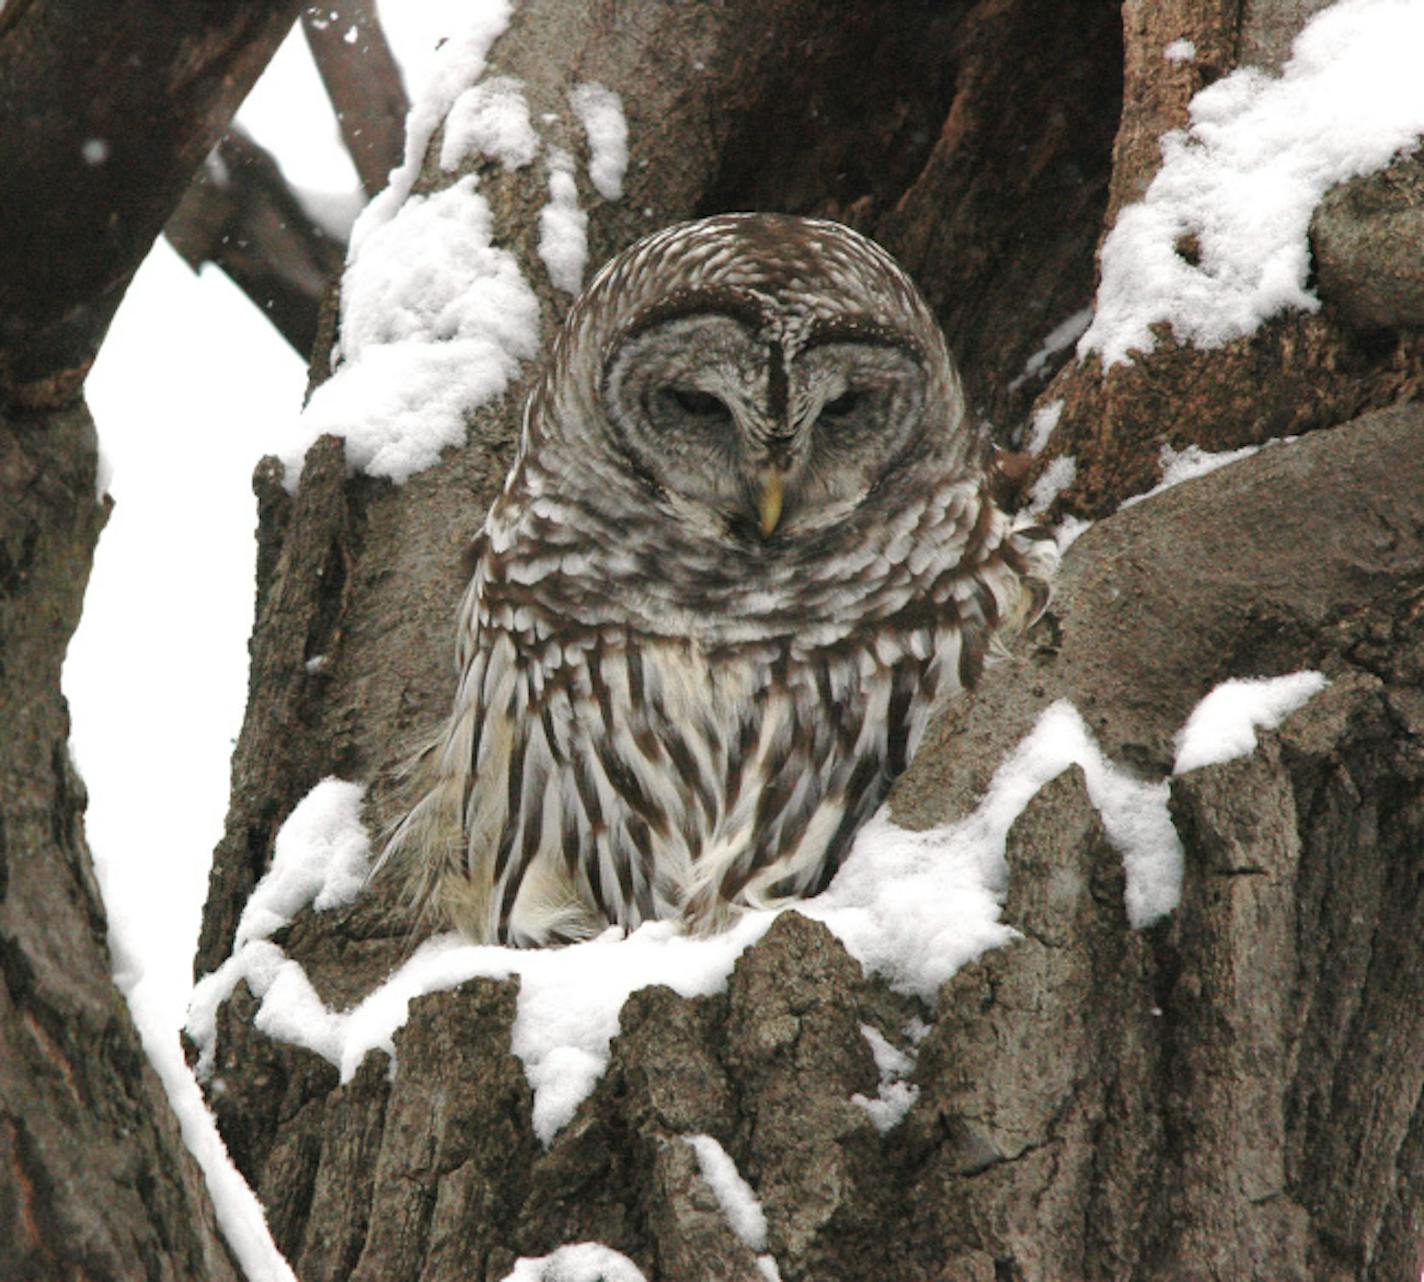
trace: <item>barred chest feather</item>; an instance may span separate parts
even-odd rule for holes
[[[478,941],[529,945],[575,939],[659,917],[714,931],[741,911],[820,891],[835,873],[859,828],[912,757],[938,703],[977,677],[993,637],[1043,606],[1052,543],[1018,528],[994,505],[986,436],[968,414],[960,378],[929,306],[885,250],[837,223],[774,214],[727,214],[662,228],[612,258],[570,310],[527,402],[518,456],[488,516],[460,619],[457,691],[450,719],[415,767],[410,805],[383,857],[427,916]]]
[[[722,929],[739,911],[818,893],[830,881],[859,829],[913,756],[932,714],[942,700],[975,680],[995,624],[1021,610],[1025,560],[997,511],[975,558],[941,570],[938,594],[927,584],[891,616],[862,622],[828,646],[808,646],[798,633],[709,647],[693,638],[651,634],[630,623],[572,629],[567,618],[546,617],[537,603],[478,573],[466,601],[462,631],[462,679],[454,716],[422,765],[424,795],[392,842],[442,852],[419,871],[416,896],[473,939],[526,946],[583,939],[615,923],[631,928],[646,920],[681,917],[693,931]]]

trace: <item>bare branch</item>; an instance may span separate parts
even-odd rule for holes
[[[241,5],[214,5],[204,0],[141,0],[107,9],[101,22],[90,5],[33,0],[10,13],[0,48],[0,172],[6,176],[6,199],[0,203],[0,237],[6,263],[0,275],[0,390],[4,400],[28,406],[57,406],[75,397],[127,284],[202,161],[211,150],[295,17],[296,0],[267,0]]]
[[[237,284],[305,360],[315,344],[321,299],[341,270],[345,245],[317,224],[291,189],[271,155],[238,127],[226,134],[164,228],[168,240],[195,272],[207,261],[216,264]]]
[[[338,120],[344,141],[368,197],[384,189],[390,170],[401,162],[404,143],[404,124],[409,105],[401,74],[378,19],[374,0],[335,0],[303,9],[301,26]]]

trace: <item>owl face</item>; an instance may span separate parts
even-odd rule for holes
[[[656,539],[698,555],[727,557],[750,570],[826,554],[838,538],[853,544],[928,487],[974,470],[977,435],[966,425],[959,381],[933,316],[904,272],[875,243],[836,223],[777,215],[725,215],[667,228],[634,245],[605,266],[568,317],[532,416],[534,437],[525,445],[550,475],[550,489],[592,511],[632,513],[661,524]]]
[[[925,429],[928,382],[921,354],[914,344],[867,319],[789,326],[796,317],[725,308],[726,299],[692,296],[679,300],[685,314],[661,317],[623,337],[604,368],[600,400],[614,441],[647,484],[653,500],[684,525],[700,529],[706,536],[748,543],[791,539],[841,522],[910,455]]]

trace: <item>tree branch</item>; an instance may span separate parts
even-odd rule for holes
[[[404,126],[409,104],[399,68],[384,35],[373,0],[338,0],[303,9],[301,26],[340,125],[342,136],[367,196],[373,196],[385,187],[390,170],[402,161],[404,142]]]
[[[219,6],[200,0],[142,0],[116,7],[93,0],[31,1],[10,19],[0,51],[0,170],[9,180],[0,218],[6,265],[0,277],[0,400],[30,407],[55,407],[74,399],[127,285],[200,163],[213,147],[296,15],[296,0],[269,0],[238,6]]]
[[[315,345],[321,302],[330,283],[339,275],[344,259],[345,245],[317,224],[288,185],[273,157],[240,128],[234,128],[223,139],[164,227],[165,236],[195,272],[207,261],[219,266],[255,304],[305,360]]]

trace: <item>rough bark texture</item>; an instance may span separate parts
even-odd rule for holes
[[[122,5],[16,0],[0,9],[0,163],[7,189],[0,207],[0,753],[0,1277],[26,1282],[66,1279],[232,1279],[238,1275],[217,1230],[208,1195],[120,994],[114,987],[102,908],[83,833],[84,790],[69,756],[69,720],[59,678],[109,504],[96,497],[97,437],[81,395],[83,378],[128,282],[203,156],[212,147],[295,14],[294,2],[224,6],[201,2]]]
[[[1418,228],[1397,218],[1398,206],[1410,196],[1385,194],[1406,184],[1385,173],[1360,180],[1353,197],[1357,208],[1333,224],[1353,228],[1352,240],[1372,239],[1378,251],[1366,261],[1362,255],[1318,280],[1322,311],[1281,313],[1249,336],[1208,351],[1180,344],[1165,325],[1154,326],[1156,349],[1150,357],[1103,370],[1097,356],[1063,365],[1040,402],[1062,401],[1061,413],[1042,463],[1067,455],[1077,460],[1076,478],[1055,508],[1098,518],[1157,483],[1162,445],[1229,449],[1344,422],[1366,410],[1418,398],[1424,388],[1424,332],[1400,302],[1419,289],[1417,241],[1395,241],[1392,234]],[[1125,51],[1122,118],[1116,141],[1106,231],[1122,204],[1140,198],[1161,165],[1158,140],[1164,131],[1185,126],[1191,95],[1241,64],[1278,70],[1303,24],[1324,5],[1320,0],[1130,0],[1123,7]],[[1191,63],[1167,63],[1162,50],[1178,37],[1193,40],[1198,54]],[[1363,294],[1393,299],[1377,322],[1360,324]],[[1349,251],[1336,231],[1337,259]],[[1186,242],[1177,251],[1187,257],[1193,248]]]
[[[237,1276],[220,1241],[200,1173],[185,1148],[160,1083],[149,1064],[123,998],[114,987],[103,910],[83,834],[84,790],[69,756],[69,713],[60,692],[60,667],[79,613],[95,541],[108,513],[95,499],[95,433],[83,405],[37,419],[0,417],[0,837],[0,1276],[22,1282],[56,1279],[229,1279]]]
[[[1054,449],[1077,448],[1087,476],[1078,506],[1094,512],[1156,482],[1157,442],[1226,444],[1301,426],[1329,427],[1104,520],[1071,549],[1054,606],[1022,653],[944,717],[891,799],[898,823],[926,828],[972,811],[997,763],[1053,699],[1071,698],[1110,758],[1154,779],[1171,771],[1174,735],[1195,702],[1222,678],[1322,668],[1334,684],[1247,757],[1174,779],[1171,807],[1188,859],[1182,906],[1152,931],[1127,928],[1121,865],[1076,768],[1045,787],[1013,826],[1006,916],[1022,937],[955,975],[930,1010],[867,977],[825,928],[789,912],[738,963],[725,993],[688,1001],[654,982],[627,1002],[607,1073],[546,1150],[532,1134],[529,1088],[510,1041],[517,991],[487,979],[418,1000],[396,1040],[397,1072],[374,1053],[344,1085],[322,1059],[257,1032],[253,996],[241,987],[221,1014],[212,1102],[231,1150],[268,1205],[275,1234],[302,1278],[503,1279],[515,1259],[591,1238],[629,1254],[652,1280],[762,1276],[712,1199],[684,1137],[716,1136],[761,1198],[780,1275],[794,1279],[1391,1279],[1415,1276],[1424,1208],[1424,1020],[1411,977],[1421,972],[1424,826],[1424,411],[1407,407],[1356,418],[1357,408],[1412,395],[1408,330],[1358,331],[1341,315],[1283,317],[1237,352],[1162,348],[1123,377],[1065,365],[1053,386],[1005,383],[1053,325],[1088,301],[1103,212],[1142,191],[1157,157],[1146,141],[1181,118],[1198,74],[1247,58],[1279,61],[1305,7],[1176,3],[1160,24],[1153,8],[1022,4],[857,4],[831,25],[818,5],[581,6],[533,0],[494,50],[490,70],[523,79],[532,114],[557,146],[582,147],[563,96],[573,82],[596,79],[623,93],[633,149],[626,194],[610,206],[582,188],[594,263],[651,226],[712,209],[759,206],[834,213],[875,232],[915,271],[960,350],[975,397],[1005,426],[1034,394],[1071,397]],[[450,620],[463,582],[459,558],[508,462],[522,389],[472,417],[470,443],[400,489],[345,474],[339,441],[318,442],[291,500],[271,466],[259,472],[260,576],[251,704],[237,755],[228,830],[215,862],[199,967],[219,965],[282,819],[323,775],[375,780],[370,820],[387,818],[386,772],[448,700]],[[411,947],[398,912],[371,893],[343,912],[303,914],[275,939],[334,1010],[370,991]],[[501,243],[519,252],[554,324],[562,309],[533,253],[544,173],[480,168]],[[878,1085],[863,1023],[905,1048],[911,1018],[929,1022],[912,1079],[920,1095],[901,1124],[882,1136],[850,1098]],[[1188,74],[1162,60],[1160,45],[1186,34],[1210,55]],[[1147,397],[1151,381],[1188,392],[1179,404]],[[1258,436],[1221,426],[1229,404]]]

